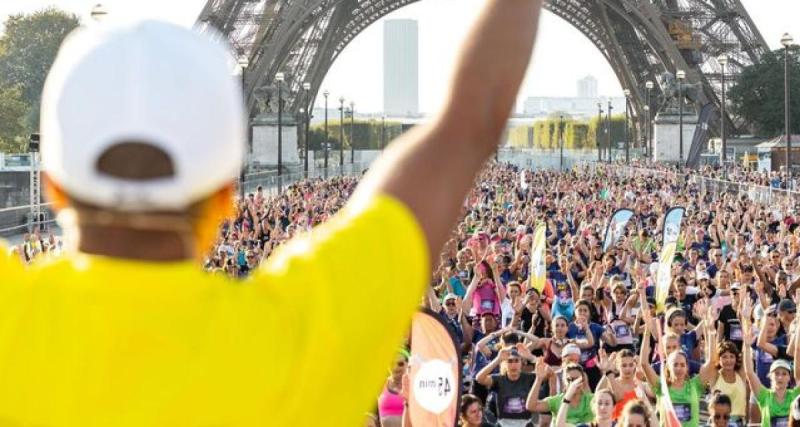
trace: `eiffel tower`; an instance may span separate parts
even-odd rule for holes
[[[696,166],[703,148],[724,119],[728,129],[744,131],[748,125],[734,116],[721,117],[721,67],[717,60],[720,55],[727,54],[726,81],[732,82],[743,67],[758,62],[768,47],[740,0],[546,0],[545,8],[569,23],[588,38],[608,61],[624,89],[630,91],[631,112],[637,137],[634,146],[643,146],[647,114],[645,105],[651,113],[664,109],[673,95],[666,85],[655,84],[652,90],[647,90],[647,82],[658,83],[667,72],[674,76],[679,69],[686,72],[685,85],[695,88],[684,93],[684,102],[698,112],[699,122],[686,157],[688,166]],[[244,85],[248,107],[252,116],[257,108],[256,91],[269,89],[277,73],[285,73],[285,113],[298,115],[301,110],[310,111],[324,77],[337,57],[358,34],[378,19],[417,0],[208,0],[198,19],[199,29],[215,28],[232,45],[239,60],[248,64]]]

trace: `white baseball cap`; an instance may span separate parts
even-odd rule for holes
[[[231,56],[223,44],[211,38],[173,24],[149,20],[123,23],[98,23],[75,30],[64,42],[47,79],[43,92],[41,114],[42,161],[48,175],[72,197],[83,202],[122,211],[182,210],[235,180],[239,173],[245,150],[245,116],[240,83],[233,73]],[[166,152],[173,164],[174,175],[144,181],[119,178],[98,171],[97,163],[101,155],[112,146],[127,142],[146,143]]]

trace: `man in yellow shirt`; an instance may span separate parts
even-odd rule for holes
[[[196,264],[214,240],[220,220],[232,211],[233,186],[244,151],[244,117],[240,91],[230,73],[225,47],[176,26],[149,21],[123,25],[100,24],[78,30],[65,41],[45,85],[42,102],[42,151],[47,191],[76,247],[62,258],[26,268],[0,248],[0,425],[61,426],[149,426],[358,425],[362,414],[372,406],[388,366],[428,282],[431,265],[448,236],[473,178],[495,148],[513,105],[533,47],[541,0],[488,0],[461,55],[448,101],[439,116],[396,141],[367,175],[347,206],[328,223],[280,248],[244,285],[234,285],[223,277],[204,274]]]

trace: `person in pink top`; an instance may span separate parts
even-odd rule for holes
[[[464,300],[471,312],[473,316],[479,317],[485,313],[491,313],[499,318],[501,311],[501,306],[502,296],[505,292],[501,285],[495,279],[496,276],[490,263],[484,260],[475,266],[475,273],[472,281],[467,290]]]
[[[383,390],[378,399],[378,411],[381,427],[399,427],[403,425],[403,414],[405,406],[405,400],[402,394],[402,389],[403,375],[406,373],[408,364],[408,352],[402,351],[391,370]]]

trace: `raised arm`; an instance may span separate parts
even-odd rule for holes
[[[650,353],[650,327],[646,324],[642,337],[640,355],[639,360],[641,368],[645,375],[647,382],[654,387],[658,386],[658,376],[653,368],[649,363]],[[662,371],[665,367],[665,365],[662,361]]]
[[[549,375],[549,368],[540,357],[535,368],[535,373],[536,377],[533,385],[526,399],[526,409],[531,412],[541,413],[550,411],[547,402],[539,399],[539,394],[543,381],[547,379]]]
[[[442,111],[427,125],[420,126],[399,138],[375,164],[360,185],[350,204],[354,208],[365,205],[370,199],[380,194],[388,194],[403,202],[414,214],[426,236],[431,264],[435,265],[440,250],[450,234],[474,178],[485,162],[496,149],[514,104],[532,53],[542,0],[489,0],[462,48],[449,96]]]
[[[705,352],[705,361],[700,370],[699,375],[703,385],[709,385],[713,383],[716,378],[717,374],[716,366],[718,361],[717,354],[717,341],[716,336],[717,332],[715,326],[713,307],[708,307],[703,321],[705,328],[704,334]]]
[[[794,373],[796,383],[800,383],[800,345],[797,344],[800,339],[800,326],[795,323],[794,337],[795,345],[793,351]]]

